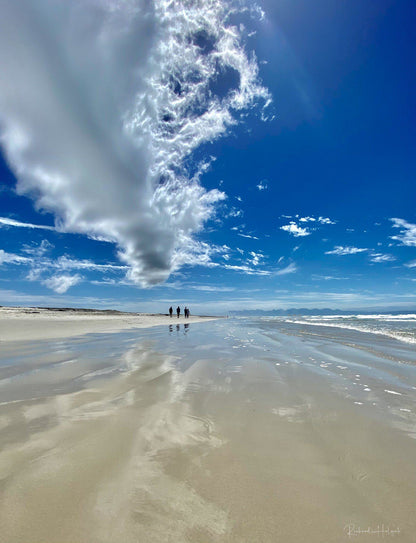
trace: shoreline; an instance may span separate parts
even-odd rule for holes
[[[73,337],[93,333],[113,333],[128,329],[141,328],[146,328],[163,325],[205,322],[218,319],[224,317],[190,315],[186,320],[182,314],[178,319],[175,315],[171,318],[164,314],[142,313],[128,313],[112,310],[98,310],[63,308],[11,307],[0,307],[0,343],[9,342],[41,340]]]

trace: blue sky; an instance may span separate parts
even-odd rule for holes
[[[0,84],[0,121],[2,156],[0,163],[0,304],[90,307],[163,312],[172,304],[189,305],[194,313],[225,313],[229,310],[310,307],[416,310],[415,115],[415,6],[414,2],[294,0],[268,1],[239,13],[232,2],[195,3],[195,9],[170,12],[169,1],[159,0],[149,6],[134,0],[122,8],[112,1],[100,8],[91,0],[79,3],[22,0],[17,6],[9,0],[0,27],[1,60],[5,75]]]

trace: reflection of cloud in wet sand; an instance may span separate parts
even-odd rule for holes
[[[181,477],[185,468],[198,460],[199,455],[220,444],[205,421],[192,416],[184,397],[185,388],[178,372],[174,369],[173,360],[151,352],[139,346],[129,351],[124,358],[126,371],[116,378],[99,382],[92,388],[40,401],[12,404],[3,422],[7,427],[9,419],[21,433],[11,438],[0,454],[0,483],[3,489],[0,517],[1,530],[0,541],[10,543],[14,541],[83,542],[183,541],[191,533],[205,534],[207,540],[226,532],[227,515],[214,505],[207,502]]]

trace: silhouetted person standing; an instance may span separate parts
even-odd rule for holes
[[[172,305],[169,309],[169,314],[172,319],[173,310]]]
[[[176,310],[177,314],[178,319],[180,315],[180,307],[178,306]]]

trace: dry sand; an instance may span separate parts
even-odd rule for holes
[[[20,308],[6,307],[0,307],[0,342],[9,341],[28,341],[40,339],[47,339],[76,336],[89,333],[109,333],[132,328],[144,328],[174,323],[193,323],[212,320],[217,317],[209,317],[191,316],[186,320],[182,314],[178,319],[176,315],[170,319],[167,315],[140,313],[126,313],[114,311],[85,310],[77,309]]]

